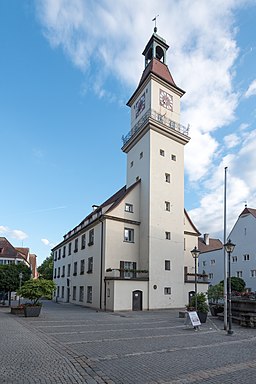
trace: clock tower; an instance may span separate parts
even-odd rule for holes
[[[131,130],[123,139],[123,152],[127,154],[127,171],[126,184],[128,189],[136,180],[140,180],[140,242],[139,269],[147,269],[149,273],[148,309],[161,308],[180,307],[184,305],[184,145],[189,142],[188,129],[180,124],[180,100],[185,92],[176,85],[166,63],[166,55],[169,47],[164,39],[159,36],[155,30],[142,53],[145,58],[145,67],[137,88],[127,103],[131,110]]]

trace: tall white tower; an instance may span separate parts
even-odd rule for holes
[[[145,67],[138,86],[127,104],[131,109],[131,129],[127,136],[123,138],[123,145],[122,149],[127,155],[127,188],[137,180],[141,178],[140,213],[140,244],[139,269],[149,269],[148,309],[166,308],[183,306],[184,274],[184,145],[189,141],[188,129],[180,125],[180,98],[186,93],[176,85],[166,63],[166,53],[169,47],[164,39],[159,36],[155,31],[143,51],[145,58]]]

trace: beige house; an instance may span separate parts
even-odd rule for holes
[[[131,110],[131,130],[123,139],[122,151],[127,154],[126,185],[100,206],[93,206],[93,211],[77,226],[64,236],[63,241],[54,248],[54,278],[57,285],[56,296],[61,300],[107,310],[141,310],[163,308],[182,308],[188,301],[189,292],[194,291],[194,261],[190,252],[198,243],[199,233],[184,210],[184,146],[189,142],[188,129],[180,124],[180,98],[186,93],[176,85],[166,64],[166,52],[169,46],[155,31],[142,54],[145,56],[145,67],[138,86],[127,104]],[[199,280],[199,291],[207,291],[208,283]]]

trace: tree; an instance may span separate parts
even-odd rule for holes
[[[220,283],[219,284],[212,286],[211,285],[208,289],[208,299],[210,303],[217,304],[221,298],[222,300],[223,298],[224,290],[224,286]]]
[[[24,285],[18,290],[18,294],[25,298],[29,299],[32,301],[32,305],[40,305],[39,300],[43,298],[50,299],[52,298],[52,293],[56,286],[54,282],[49,280],[43,279],[31,279],[24,283]]]
[[[43,279],[49,280],[53,280],[53,264],[54,266],[53,257],[53,253],[51,253],[51,255],[45,259],[41,265],[37,268],[38,272]]]
[[[232,276],[234,277],[231,277],[231,291],[242,292],[244,292],[246,284],[244,280],[242,278],[236,277]],[[219,283],[223,286],[224,286],[224,282],[223,280]]]
[[[16,264],[2,265],[0,267],[0,291],[7,292],[9,293],[9,303],[10,305],[11,297],[11,293],[12,291],[16,291],[19,287],[20,283],[20,278],[19,276],[21,272],[22,274],[22,278],[21,283],[23,283],[31,278],[31,269],[23,263],[18,263],[20,264]]]

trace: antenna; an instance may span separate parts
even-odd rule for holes
[[[156,20],[157,22],[157,17],[159,17],[159,15],[157,15],[151,20],[154,21],[155,21],[154,33],[158,32],[157,31]]]

